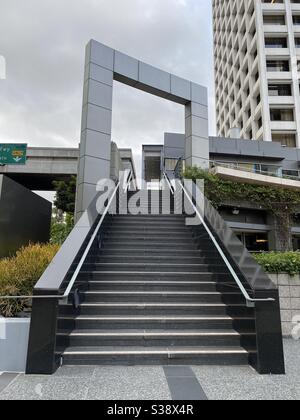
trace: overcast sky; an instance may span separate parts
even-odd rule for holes
[[[211,0],[206,0],[0,0],[0,54],[6,58],[6,80],[0,80],[0,142],[26,142],[32,146],[76,147],[79,141],[85,44],[92,38],[153,65],[208,87],[210,98],[210,134],[215,134]],[[141,155],[141,144],[162,143],[164,131],[184,132],[183,107],[116,83],[114,95],[113,138],[120,147],[132,147],[136,156]]]

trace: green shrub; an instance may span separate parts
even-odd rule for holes
[[[65,222],[58,222],[55,220],[52,221],[51,230],[51,238],[50,242],[53,244],[57,244],[61,245],[66,239],[70,233],[73,228],[74,224],[74,222],[73,217],[67,214]]]
[[[35,285],[59,249],[59,245],[53,244],[41,245],[37,244],[35,245],[31,245],[18,251],[15,257],[0,260],[0,296],[11,296],[32,295],[33,289]],[[0,300],[0,315],[7,317],[12,317],[16,315],[21,311],[28,307],[29,302],[22,300],[18,301],[14,300]]]
[[[254,257],[259,264],[263,267],[266,272],[275,274],[280,273],[286,273],[290,275],[290,276],[294,276],[300,273],[300,252],[287,252],[283,253],[275,252],[270,252],[268,253],[254,254]]]

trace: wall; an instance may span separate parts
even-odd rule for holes
[[[5,176],[0,175],[0,258],[13,254],[21,247],[31,242],[35,243],[39,242],[43,243],[49,241],[51,220],[52,204],[46,200],[33,193]]]
[[[273,274],[269,276],[274,283],[278,286],[280,295],[281,312],[283,333],[284,336],[291,336],[292,330],[294,326],[292,321],[295,316],[300,316],[300,275],[291,278],[288,274]]]
[[[30,323],[30,319],[23,318],[7,319],[0,317],[0,371],[7,372],[24,372],[26,365],[28,343]]]

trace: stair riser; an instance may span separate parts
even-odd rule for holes
[[[160,315],[165,316],[182,316],[183,314],[187,316],[195,315],[199,316],[214,315],[218,316],[227,315],[234,317],[243,316],[253,316],[253,310],[245,307],[219,307],[215,306],[209,307],[179,307],[181,306],[169,308],[162,306],[157,308],[152,306],[148,308],[143,306],[129,307],[126,308],[118,306],[114,307],[99,307],[95,306],[89,307],[81,306],[78,310],[74,310],[73,306],[60,306],[60,315],[81,315],[108,316],[112,315],[125,316],[156,316]]]
[[[102,244],[101,251],[112,251],[116,250],[118,253],[120,249],[125,250],[139,249],[144,252],[149,249],[155,250],[158,252],[164,252],[164,250],[168,252],[174,252],[182,250],[186,252],[193,251],[199,251],[198,246],[191,241],[184,242],[180,241],[181,242],[176,243],[172,241],[165,243],[154,241],[148,242],[150,241],[119,241],[104,241]],[[93,251],[93,249],[91,253],[93,255],[97,254],[100,250]]]
[[[173,292],[185,291],[206,292],[229,292],[235,289],[229,284],[201,284],[190,285],[176,284],[176,282],[173,284],[155,285],[157,284],[136,284],[128,282],[127,284],[119,283],[108,284],[94,283],[92,282],[83,286],[80,283],[78,286],[79,290],[83,293],[88,290],[89,291],[105,291],[114,289],[122,291],[143,291],[147,292],[148,291]]]
[[[112,256],[117,257],[120,255],[126,255],[136,257],[142,257],[146,256],[155,257],[169,257],[184,258],[195,257],[213,259],[220,259],[217,253],[205,255],[198,250],[181,250],[177,249],[173,250],[163,249],[159,250],[146,248],[138,249],[122,248],[118,249],[114,248],[103,247],[99,252],[100,253],[91,254],[89,258],[100,258],[103,256]]]
[[[161,240],[167,243],[172,240],[179,242],[184,241],[182,242],[187,242],[191,243],[193,239],[191,234],[187,233],[180,233],[172,234],[163,232],[159,233],[142,232],[140,233],[127,233],[117,232],[119,233],[105,234],[102,239],[110,243],[115,240],[119,240],[121,241],[125,240],[132,241],[150,241],[152,240],[161,241]]]
[[[98,264],[103,263],[136,263],[136,262],[145,264],[150,263],[169,263],[173,262],[174,264],[178,263],[179,259],[181,264],[220,264],[220,260],[218,259],[199,257],[189,258],[191,257],[177,256],[121,256],[123,257],[117,255],[113,256],[106,256],[104,255],[100,257],[89,257],[86,259],[86,263],[94,263]]]
[[[203,320],[193,321],[189,320],[177,321],[151,320],[126,320],[122,321],[114,320],[103,321],[95,320],[82,320],[78,319],[72,320],[60,319],[58,322],[58,326],[59,330],[91,330],[95,329],[106,330],[124,329],[128,330],[133,329],[153,329],[184,330],[199,329],[203,330],[216,329],[233,329],[251,331],[254,327],[254,321],[250,320]]]
[[[151,230],[152,229],[160,229],[160,228],[165,230],[182,229],[182,230],[187,228],[186,224],[184,219],[175,222],[171,220],[169,221],[151,221],[153,222],[145,221],[131,221],[133,222],[126,221],[122,221],[114,220],[111,222],[104,224],[103,226],[108,229],[117,229],[115,230],[122,229],[120,230],[126,229],[126,230],[130,229],[134,230],[143,229]]]
[[[200,264],[195,265],[191,265],[167,264],[162,265],[153,263],[149,264],[145,264],[141,263],[141,265],[135,264],[120,264],[120,265],[112,263],[104,264],[93,264],[85,263],[83,266],[83,271],[91,271],[102,272],[109,271],[132,272],[144,272],[155,273],[162,272],[177,273],[175,272],[184,273],[205,273],[210,271],[209,265]],[[222,273],[227,270],[223,266],[214,265],[214,273]]]
[[[120,273],[113,273],[81,272],[78,277],[78,281],[103,281],[115,280],[130,281],[141,281],[145,280],[149,281],[153,280],[160,281],[168,280],[166,281],[205,281],[228,282],[232,282],[232,276],[229,274],[196,273],[182,274],[176,273],[172,274],[166,273],[155,274],[151,273],[140,274],[128,273],[124,272]]]
[[[164,241],[161,237],[159,240],[151,239],[153,240],[142,238],[129,238],[131,237],[121,238],[120,237],[115,239],[107,239],[103,241],[102,245],[102,249],[110,248],[118,248],[116,249],[125,248],[136,248],[153,248],[170,250],[176,248],[174,249],[193,250],[200,250],[205,251],[210,251],[215,252],[215,247],[208,242],[200,244],[196,244],[192,238],[188,240],[180,238],[168,237]]]
[[[95,346],[126,347],[134,346],[145,347],[161,347],[165,346],[170,347],[179,346],[183,347],[200,346],[206,347],[217,346],[215,345],[226,347],[243,346],[245,342],[249,345],[255,345],[255,337],[228,337],[224,336],[204,337],[176,337],[169,337],[167,336],[159,338],[150,337],[146,338],[140,337],[93,337],[84,336],[80,337],[64,337],[58,336],[57,345],[60,347],[75,347],[77,346],[82,347],[86,346],[91,347]]]
[[[126,302],[135,303],[145,303],[149,302],[158,303],[189,303],[225,303],[229,304],[244,303],[244,299],[239,295],[221,296],[215,295],[193,296],[195,295],[187,296],[180,294],[177,296],[149,295],[145,294],[137,296],[128,294],[129,295],[105,294],[87,294],[81,293],[81,301],[86,303],[99,302],[111,302],[128,303]]]
[[[204,366],[208,365],[225,366],[244,366],[249,364],[249,355],[245,354],[242,355],[238,354],[232,354],[214,355],[208,354],[210,355],[197,355],[176,357],[169,358],[168,355],[158,356],[153,355],[139,356],[126,355],[118,356],[93,356],[89,355],[85,356],[80,355],[78,356],[64,356],[63,361],[63,365],[114,365],[118,366],[123,365],[138,366],[142,365],[147,366],[176,365],[193,365]]]
[[[141,223],[139,227],[135,224],[131,224],[133,226],[113,224],[107,227],[107,233],[114,234],[122,233],[127,234],[133,234],[137,232],[138,234],[143,233],[164,233],[168,234],[169,233],[173,234],[180,233],[186,234],[190,233],[192,236],[192,230],[183,224],[166,226],[162,223],[163,224],[152,224],[149,228],[149,224],[146,225]]]

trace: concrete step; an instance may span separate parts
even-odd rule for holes
[[[182,249],[164,249],[158,250],[155,248],[144,248],[140,247],[139,249],[135,248],[119,248],[103,247],[97,252],[90,254],[90,257],[111,256],[117,257],[118,256],[131,256],[142,257],[146,256],[153,257],[177,257],[177,259],[188,257],[211,258],[220,258],[216,250],[216,252],[207,253],[207,255],[200,251],[195,249],[188,250]]]
[[[117,255],[106,254],[97,257],[91,256],[86,259],[86,263],[135,263],[133,262],[146,264],[149,263],[172,263],[170,262],[178,263],[179,260],[183,264],[192,264],[196,263],[201,264],[209,264],[213,265],[218,264],[220,265],[220,258],[209,258],[197,256],[182,256],[174,255],[176,256],[168,255],[155,255],[157,256],[149,255],[125,255],[121,254]]]
[[[83,283],[79,281],[75,283],[75,287],[78,287],[82,291],[95,291],[108,290],[131,291],[159,291],[163,292],[176,291],[181,292],[187,291],[218,292],[222,293],[223,292],[239,291],[237,284],[228,282],[214,282],[192,281],[171,281],[148,280],[149,281],[142,280],[138,281],[132,280],[110,280],[106,281],[91,281]]]
[[[180,302],[209,303],[243,303],[244,299],[240,292],[199,292],[191,291],[193,292],[182,291],[178,292],[172,291],[124,291],[114,289],[114,290],[89,291],[81,292],[80,296],[82,301],[83,302],[129,302],[145,303],[150,301],[163,303]],[[70,298],[72,298],[71,294]]]
[[[81,271],[78,276],[78,281],[86,282],[87,281],[104,281],[115,280],[132,281],[144,281],[150,280],[163,281],[167,280],[178,281],[205,281],[228,282],[232,282],[232,277],[229,272],[219,273],[203,272],[205,273],[191,272],[152,272],[130,271],[121,271],[113,270],[111,271],[103,271],[99,272],[93,271]]]
[[[193,272],[202,273],[211,272],[211,266],[207,264],[190,263],[188,264],[172,263],[174,264],[157,262],[153,263],[150,262],[146,263],[132,263],[128,262],[124,263],[119,263],[115,262],[109,263],[90,263],[86,262],[83,266],[83,271],[93,271],[97,272],[110,271],[116,270],[117,271],[130,272],[134,271],[141,272],[153,272],[157,273],[164,272],[174,273],[178,272],[189,273]],[[223,264],[215,264],[213,267],[213,271],[216,273],[223,273],[226,269]]]
[[[245,317],[249,317],[253,315],[253,310],[246,307],[246,303],[236,304],[212,303],[184,303],[180,302],[172,303],[156,303],[152,302],[146,303],[134,303],[130,302],[124,303],[117,302],[113,303],[109,302],[103,302],[95,303],[82,303],[81,304],[78,310],[74,310],[74,307],[72,303],[60,305],[60,315],[97,315],[101,316],[110,315],[120,316],[125,315],[142,316],[171,315],[169,316],[186,315],[196,315],[200,316],[209,315],[216,315],[214,316],[227,315],[233,317],[237,317],[241,316]]]
[[[58,326],[59,330],[65,330],[108,329],[112,330],[116,329],[120,330],[125,329],[166,329],[170,330],[201,329],[230,329],[254,331],[255,325],[255,319],[252,317],[233,317],[226,315],[219,316],[213,315],[202,316],[198,315],[169,315],[144,316],[133,315],[129,316],[121,315],[117,316],[81,315],[75,316],[59,315]]]
[[[155,348],[133,347],[125,347],[118,349],[111,347],[70,347],[66,349],[58,349],[57,355],[62,357],[62,361],[64,365],[157,365],[183,365],[187,364],[192,365],[248,365],[251,354],[255,354],[255,350],[251,351],[247,351],[241,347],[226,348],[214,346],[216,347],[159,347]]]
[[[86,346],[90,347],[97,346],[127,347],[134,346],[146,347],[169,346],[173,347],[176,346],[222,346],[226,347],[241,346],[245,345],[254,347],[256,342],[256,336],[254,332],[248,331],[238,332],[234,330],[155,330],[129,330],[116,331],[114,330],[75,330],[70,333],[69,331],[60,331],[57,335],[57,346],[77,347]]]

